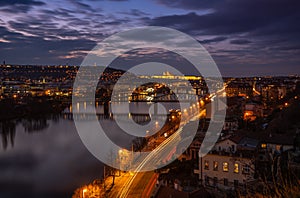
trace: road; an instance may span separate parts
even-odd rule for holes
[[[150,172],[146,172],[138,173],[134,180],[133,181],[130,188],[128,189],[127,198],[142,198],[149,197],[155,184],[156,180],[155,176],[157,175],[152,171]],[[154,185],[150,185],[153,184],[154,182]]]
[[[111,190],[107,195],[109,196],[107,197],[120,197],[122,193],[126,190],[126,197],[132,198],[136,198],[141,197],[141,198],[150,197],[152,191],[155,186],[157,178],[158,178],[158,174],[153,171],[148,171],[150,172],[142,172],[134,174],[130,174],[129,172],[123,173],[120,177],[116,177],[115,180],[115,184]],[[106,181],[109,186],[113,180],[110,178]],[[129,181],[131,185],[127,188]]]
[[[168,145],[175,145],[181,140],[180,135],[182,131],[182,127],[190,120],[196,120],[200,117],[204,115],[205,115],[205,110],[201,110],[199,114],[195,115],[191,115],[186,118],[182,125],[178,130],[177,132],[173,134],[158,146],[155,150],[145,157],[145,158],[136,169],[135,173],[134,174],[131,178],[128,178],[127,182],[124,184],[122,189],[119,193],[117,197],[121,198],[134,197],[150,197],[151,193],[144,195],[146,194],[141,193],[141,188],[146,186],[145,183],[152,183],[146,178],[149,178],[149,172],[143,173],[139,173],[141,169],[145,166],[156,166],[158,162],[159,164],[161,161],[161,159],[166,159],[167,155],[168,157],[171,151],[172,153],[173,147]],[[157,153],[161,153],[158,156]]]

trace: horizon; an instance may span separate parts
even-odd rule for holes
[[[253,78],[258,77],[265,78],[269,78],[276,77],[274,78],[287,77],[299,77],[300,75],[300,74],[288,74],[284,75],[278,74],[274,74],[276,75],[252,75],[246,76],[248,75],[240,76],[226,76],[222,75],[223,78]],[[54,65],[30,64],[11,64],[7,63],[4,65],[5,64],[0,64],[0,66],[28,66],[45,67],[57,67],[61,66],[66,67],[82,67],[79,65],[60,65],[62,64]],[[162,73],[156,73],[152,74],[148,76],[155,75],[162,75]],[[198,75],[188,74],[184,75],[187,76],[194,76],[198,77]],[[113,69],[125,72],[124,70],[115,68],[111,68],[109,69]],[[88,65],[84,65],[83,67],[87,66]],[[95,67],[91,65],[90,67]],[[103,66],[101,67],[106,67],[104,66]],[[167,71],[168,70],[164,71],[167,72]],[[141,73],[140,75],[142,75]]]

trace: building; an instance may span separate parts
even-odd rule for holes
[[[253,102],[249,102],[251,103],[246,103],[244,107],[244,117],[243,115],[244,120],[248,120],[253,121],[257,118],[259,117],[263,117],[263,112],[264,106],[262,104]]]
[[[226,131],[236,131],[238,128],[238,120],[234,118],[226,118],[224,123],[223,130]]]
[[[241,189],[245,188],[251,182],[255,181],[254,177],[255,171],[255,159],[254,154],[259,141],[246,137],[236,136],[235,137],[227,138],[219,141],[210,152],[206,155],[202,157],[200,155],[199,168],[199,176],[200,180],[204,186],[210,187],[214,187],[222,189]]]
[[[195,138],[191,144],[187,149],[187,150],[182,153],[182,154],[178,159],[181,161],[191,160],[195,160],[198,159],[198,153],[200,149],[202,141],[202,139],[196,138]],[[177,151],[180,152],[180,150]]]
[[[263,139],[261,142],[261,149],[264,149],[268,151],[273,154],[276,153],[280,153],[294,148],[294,141],[295,137],[291,135],[281,134],[271,134],[268,136],[263,138]]]
[[[252,86],[248,83],[238,82],[232,82],[230,83],[229,83],[225,90],[228,97],[239,96],[249,97],[253,95],[253,90]]]

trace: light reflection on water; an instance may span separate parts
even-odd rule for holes
[[[0,198],[29,197],[41,197],[45,198],[62,197],[70,197],[75,189],[96,179],[102,177],[103,164],[91,155],[82,143],[78,135],[73,121],[64,115],[57,115],[55,116],[41,117],[34,119],[28,119],[5,121],[0,121],[0,134],[2,142],[0,145]],[[102,125],[110,131],[109,137],[116,143],[122,147],[130,147],[133,137],[125,133],[116,125],[114,121],[109,119],[100,121]],[[137,113],[147,113],[150,105],[135,104],[131,110]],[[99,104],[97,112],[102,113],[104,108]],[[78,108],[83,107],[87,104],[78,104]],[[72,111],[72,107],[68,107],[66,111]]]
[[[15,135],[13,139],[13,145],[10,141],[6,146],[2,144],[3,148],[0,153],[0,197],[34,197],[70,197],[74,189],[79,186],[89,182],[96,178],[100,178],[102,174],[102,164],[89,153],[81,142],[75,129],[73,122],[69,120],[65,120],[60,117],[59,120],[46,119],[46,123],[45,127],[38,130],[28,130],[25,120],[19,122],[15,121]],[[4,137],[4,128],[1,129],[2,141]],[[32,124],[37,125],[38,120]]]

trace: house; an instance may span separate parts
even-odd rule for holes
[[[238,128],[238,120],[233,118],[226,118],[224,123],[223,130],[226,131],[236,131]]]
[[[269,136],[265,136],[261,141],[261,149],[264,149],[274,154],[275,152],[280,153],[294,148],[294,141],[295,137],[293,135],[279,134],[269,134]]]
[[[252,102],[250,103],[246,103],[244,107],[244,120],[248,120],[252,121],[256,119],[258,117],[263,117],[263,109],[264,109],[263,105],[259,103]]]
[[[198,159],[198,153],[200,149],[202,141],[200,138],[195,138],[191,144],[183,153],[178,159],[181,161],[190,160]]]
[[[202,157],[200,155],[199,165],[199,176],[200,180],[204,186],[215,187],[222,189],[231,189],[244,188],[249,183],[254,181],[255,167],[255,159],[254,154],[259,141],[251,138],[240,136],[234,136],[219,141],[208,154]]]
[[[233,82],[229,83],[225,90],[226,90],[226,95],[229,97],[238,96],[242,96],[246,97],[248,96],[252,96],[253,92],[253,90],[252,86],[248,83],[240,82]]]
[[[204,156],[202,160],[200,160],[202,171],[200,171],[200,179],[205,186],[210,186],[224,189],[241,188],[249,182],[254,180],[254,169],[253,159],[241,156],[234,156],[224,155],[217,153],[211,153]]]
[[[233,153],[236,151],[237,145],[239,140],[238,139],[230,138],[224,138],[226,139],[222,139],[217,142],[212,150],[215,151]],[[238,137],[241,138],[243,137]]]

